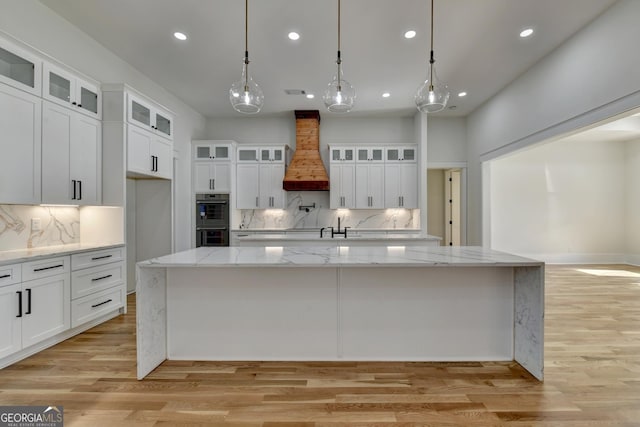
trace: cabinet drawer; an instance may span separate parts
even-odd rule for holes
[[[81,269],[105,264],[124,260],[124,247],[115,248],[81,253],[72,255],[71,260],[72,270],[75,271]]]
[[[21,282],[21,265],[19,264],[0,266],[0,287],[7,285],[15,284]]]
[[[70,270],[70,256],[65,256],[63,257],[49,258],[41,260],[22,263],[22,281],[27,281],[40,278],[47,277],[64,273],[68,273]]]
[[[75,299],[101,291],[124,283],[123,279],[124,275],[124,262],[117,262],[75,271],[72,274],[72,287],[71,298]]]
[[[76,327],[94,319],[124,306],[126,295],[125,285],[121,285],[117,287],[109,289],[71,301],[71,326]]]

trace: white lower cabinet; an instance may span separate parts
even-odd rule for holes
[[[125,280],[126,274],[124,261],[125,257],[124,248],[109,249],[73,254],[71,261],[72,268],[71,305],[71,326],[76,327],[125,306],[126,302],[126,287]]]
[[[32,347],[50,338],[48,345],[54,344],[70,336],[68,331],[126,306],[125,257],[125,247],[117,247],[62,256],[39,259],[18,264],[0,266],[0,367],[32,354],[39,347]]]
[[[0,358],[7,356],[29,347],[69,329],[70,325],[70,281],[68,256],[49,261],[44,260],[22,264],[21,269],[22,282],[0,287]],[[20,277],[16,275],[16,282]]]
[[[21,350],[22,346],[22,319],[18,317],[19,313],[18,307],[21,296],[21,284],[15,284],[0,287],[0,358],[7,356]]]
[[[22,344],[25,348],[65,331],[70,328],[70,277],[68,272],[66,273],[22,283],[23,293]]]

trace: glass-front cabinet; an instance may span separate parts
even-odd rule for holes
[[[375,162],[384,162],[384,156],[383,158],[384,147],[378,148],[357,148],[357,161],[360,162],[364,161]]]
[[[193,141],[194,160],[231,161],[233,143],[231,142],[203,141]]]
[[[17,47],[5,40],[0,39],[0,82],[4,83],[17,88],[39,96],[41,95],[41,71],[42,61],[35,56]]]
[[[132,94],[128,94],[128,121],[131,123],[153,132],[161,136],[172,139],[173,137],[173,117],[168,112],[156,107],[151,103],[142,98]]]
[[[405,146],[403,147],[395,147],[386,149],[386,162],[405,161],[416,161],[416,146]]]
[[[264,162],[264,161],[277,162],[284,162],[284,148],[260,148],[260,160]]]
[[[43,97],[54,102],[71,108],[95,118],[101,118],[101,92],[98,85],[89,82],[68,71],[64,70],[49,63],[45,63],[43,81],[44,90]]]
[[[348,147],[331,147],[331,161],[343,161],[354,162],[354,148]]]

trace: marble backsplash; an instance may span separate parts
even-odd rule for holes
[[[27,249],[50,246],[76,243],[80,243],[80,215],[78,207],[31,206],[21,205],[0,205],[0,251]],[[41,223],[39,231],[32,231],[31,220],[38,217]]]
[[[402,209],[359,210],[347,209],[330,209],[329,192],[287,192],[287,207],[283,210],[276,209],[262,210],[240,210],[240,228],[247,229],[291,229],[318,228],[338,225],[338,217],[341,217],[341,226],[364,229],[408,229],[419,228],[419,210]],[[309,213],[304,209],[300,210],[300,206],[312,206],[315,202],[315,208],[309,207]]]

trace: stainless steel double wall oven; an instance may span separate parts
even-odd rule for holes
[[[205,246],[229,246],[230,211],[228,194],[196,194],[196,216],[195,220],[196,228],[196,247]]]

